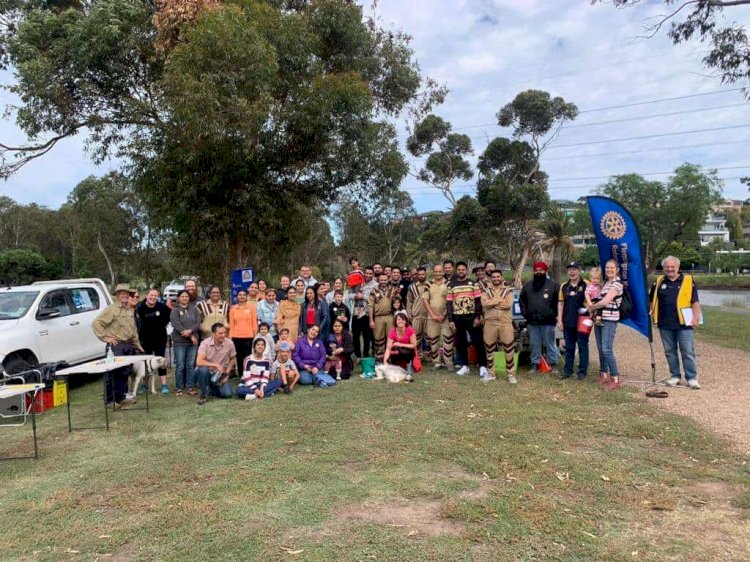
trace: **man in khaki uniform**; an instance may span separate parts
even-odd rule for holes
[[[412,326],[415,332],[417,344],[417,351],[422,359],[423,357],[423,342],[425,338],[428,315],[424,299],[422,298],[423,294],[429,291],[429,284],[426,280],[426,267],[420,266],[416,271],[416,276],[412,281],[407,291],[407,305],[406,309],[411,320]]]
[[[91,324],[94,334],[109,347],[116,356],[136,355],[143,352],[138,335],[135,322],[134,312],[129,303],[131,295],[136,293],[125,284],[118,284],[114,292],[115,302],[100,313]],[[127,379],[132,367],[128,366],[113,371],[108,375],[113,378],[114,386],[107,384],[107,404],[114,403],[116,407],[120,407],[131,404],[133,401],[125,397],[127,390]]]
[[[493,359],[494,353],[501,349],[505,352],[506,370],[510,384],[516,384],[514,355],[515,339],[515,334],[512,321],[512,309],[514,298],[513,288],[506,283],[500,270],[493,270],[490,276],[490,284],[481,291],[481,302],[484,313],[484,326],[483,335],[485,351],[487,356],[487,362],[492,372],[492,376],[494,380],[494,363]]]
[[[378,277],[378,286],[371,291],[368,300],[368,308],[370,320],[370,327],[373,331],[373,335],[376,361],[382,362],[385,351],[388,333],[393,324],[392,300],[394,295],[398,293],[398,289],[390,284],[388,275],[383,272]]]
[[[433,363],[433,369],[439,369],[442,365],[452,369],[453,360],[454,333],[447,318],[447,312],[446,299],[448,286],[444,276],[444,269],[442,264],[436,264],[433,268],[433,280],[429,285],[428,290],[423,293],[422,297],[428,316],[426,327],[426,339],[429,349],[429,355]]]

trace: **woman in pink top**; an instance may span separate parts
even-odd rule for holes
[[[404,311],[400,311],[395,314],[395,326],[390,331],[388,335],[386,349],[383,360],[386,364],[390,362],[405,369],[409,367],[414,357],[417,343],[415,332],[409,322],[407,313]]]

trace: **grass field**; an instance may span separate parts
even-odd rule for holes
[[[5,560],[489,560],[747,560],[750,556],[750,468],[721,442],[687,420],[658,411],[629,391],[604,395],[594,383],[562,382],[522,375],[516,388],[502,381],[483,385],[476,376],[462,378],[443,372],[424,374],[414,384],[396,386],[355,379],[325,390],[304,388],[294,393],[251,403],[213,400],[200,408],[192,398],[154,397],[152,412],[116,412],[111,431],[67,432],[64,407],[44,414],[39,420],[41,460],[0,464],[2,519],[0,559]],[[103,415],[99,401],[100,385],[95,383],[73,390],[74,424],[96,423]],[[28,431],[6,429],[0,451],[3,455],[30,446]]]
[[[702,310],[705,323],[696,330],[696,337],[704,341],[727,348],[750,351],[750,312],[746,309],[732,309],[703,306]]]

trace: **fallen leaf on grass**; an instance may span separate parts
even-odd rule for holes
[[[111,535],[101,535],[97,538],[102,539],[106,539],[111,538]]]
[[[65,552],[69,554],[80,554],[80,551],[69,548],[65,551]]]
[[[418,531],[414,530],[412,530],[406,535],[409,537],[410,537],[418,535]]]
[[[444,403],[445,401],[446,400],[436,399],[435,402],[440,403]]]
[[[556,472],[555,475],[558,480],[563,481],[570,480],[570,477],[568,472]]]
[[[610,478],[609,477],[605,475],[601,475],[601,479],[606,482],[609,482],[610,480]]]
[[[292,555],[296,555],[301,553],[305,550],[303,549],[297,549],[297,550],[284,547],[280,548],[285,551],[288,554]]]

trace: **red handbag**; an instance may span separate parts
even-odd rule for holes
[[[422,363],[420,358],[418,354],[415,354],[415,356],[412,362],[412,366],[415,373],[419,373],[422,369]]]

